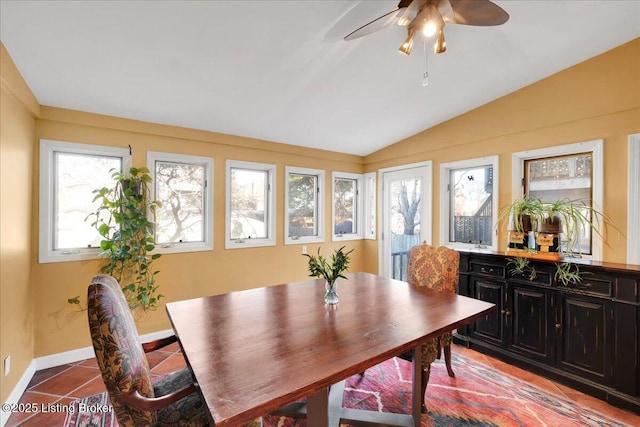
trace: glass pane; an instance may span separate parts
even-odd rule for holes
[[[545,203],[549,203],[565,199],[583,202],[591,207],[592,200],[592,176],[591,169],[592,159],[590,153],[581,153],[576,155],[529,160],[525,161],[525,191],[531,198],[538,199]],[[578,241],[573,250],[583,254],[591,254],[591,228],[580,228],[578,235]],[[582,213],[589,218],[590,213],[586,210]],[[565,231],[568,224],[563,224]],[[566,246],[561,249],[566,250]]]
[[[300,174],[289,174],[288,179],[288,218],[289,236],[315,236],[318,234],[317,227],[317,176]]]
[[[157,161],[156,166],[156,174],[155,178],[156,198],[162,205],[156,212],[156,243],[195,242],[204,242],[204,236],[205,166],[199,165],[165,162]]]
[[[463,169],[451,170],[450,174],[451,196],[450,224],[452,224],[449,238],[451,242],[470,243],[485,245],[492,245],[493,233],[492,213],[493,201],[492,197],[493,191],[493,169],[490,165],[471,169]]]
[[[356,207],[355,203],[357,192],[357,179],[336,178],[334,184],[334,234],[352,234],[357,232],[356,215]]]
[[[54,160],[55,169],[53,246],[53,250],[66,249],[74,249],[92,247],[99,247],[101,238],[98,233],[91,225],[91,221],[85,223],[85,218],[98,207],[99,202],[93,202],[94,195],[92,191],[104,187],[111,187],[114,183],[111,177],[111,169],[122,170],[122,162],[120,158],[103,156],[56,152]]]
[[[390,272],[392,278],[405,281],[409,250],[420,243],[420,212],[422,179],[417,177],[415,178],[395,180],[390,181],[390,225],[391,237],[390,241],[391,247],[390,253],[391,257]]]
[[[231,239],[245,239],[268,238],[268,220],[267,216],[268,208],[267,204],[268,196],[268,182],[269,173],[266,171],[232,168],[231,173],[230,216],[230,231]]]

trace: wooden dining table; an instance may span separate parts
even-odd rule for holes
[[[413,287],[406,283],[367,273],[353,273],[338,281],[339,304],[327,305],[324,300],[324,280],[310,280],[167,303],[167,312],[189,367],[192,371],[198,390],[208,409],[211,422],[218,427],[237,426],[261,416],[286,408],[296,408],[297,414],[306,417],[309,427],[336,425],[341,420],[412,426],[419,426],[421,413],[420,343],[483,317],[496,307],[492,304],[462,296]],[[412,414],[391,415],[378,412],[342,409],[341,381],[406,351],[414,351]]]

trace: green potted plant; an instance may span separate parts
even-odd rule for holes
[[[543,204],[538,220],[539,225],[537,243],[537,249],[552,252],[560,252],[571,255],[577,252],[581,230],[590,229],[600,235],[600,225],[604,215],[589,204],[581,200],[573,200],[566,198],[557,201]]]
[[[607,221],[603,214],[585,201],[579,200],[563,199],[552,202],[543,202],[538,199],[531,199],[525,196],[502,209],[500,219],[509,218],[510,226],[509,246],[506,254],[515,254],[519,257],[530,257],[558,261],[566,255],[572,255],[579,252],[580,235],[582,230],[589,229],[601,236],[600,226]],[[564,285],[581,282],[581,273],[577,266],[570,262],[556,262],[556,281]],[[535,235],[535,240],[528,239],[529,248],[525,251],[520,250],[526,247],[520,243],[521,233],[528,229],[528,222],[532,223],[530,236]],[[521,260],[514,260],[511,265],[516,274],[525,274],[526,267]],[[527,216],[531,217],[528,221],[517,218]]]
[[[94,201],[100,201],[99,207],[86,218],[101,236],[99,256],[106,259],[106,263],[100,268],[101,272],[113,276],[121,285],[131,308],[146,311],[156,309],[163,295],[159,294],[156,279],[157,272],[152,267],[154,261],[159,258],[161,254],[150,254],[155,249],[153,217],[157,206],[161,206],[159,202],[149,200],[149,185],[152,179],[147,168],[140,168],[130,168],[127,176],[116,170],[111,174],[115,185],[94,190]],[[81,308],[79,296],[68,300],[72,304],[76,304]]]
[[[542,209],[542,202],[538,199],[532,199],[526,196],[516,200],[502,209],[498,218],[498,222],[508,220],[508,248],[515,250],[528,250],[534,248],[533,232],[535,231],[536,221],[541,215]]]
[[[339,302],[337,291],[337,278],[347,278],[342,274],[347,270],[350,260],[349,256],[353,251],[353,249],[345,253],[344,246],[337,250],[332,254],[330,262],[320,254],[320,247],[316,255],[303,254],[308,258],[308,266],[311,277],[321,277],[325,279],[325,292],[324,301],[328,304],[335,304]]]

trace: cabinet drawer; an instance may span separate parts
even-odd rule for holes
[[[522,273],[517,273],[513,270],[509,270],[509,281],[517,282],[525,284],[535,284],[544,286],[551,287],[553,282],[553,274],[547,271],[529,270]]]
[[[566,289],[571,290],[580,291],[578,292],[605,296],[612,296],[612,281],[608,279],[598,278],[591,277],[590,275],[585,275],[580,283],[567,285]],[[558,286],[562,288],[562,284]]]
[[[640,302],[639,287],[640,289],[640,278],[638,279],[631,277],[617,277],[616,280],[615,293],[614,297],[621,301],[634,302]]]
[[[501,278],[505,278],[505,267],[500,265],[491,264],[487,263],[471,261],[470,264],[470,269],[472,273],[477,274],[487,275],[492,277]]]

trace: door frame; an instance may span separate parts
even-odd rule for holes
[[[640,226],[637,220],[632,220],[633,218],[637,219],[640,213],[640,133],[628,135],[628,179],[627,232],[627,263],[632,264],[640,264]]]
[[[421,235],[428,244],[432,244],[433,210],[432,206],[433,194],[433,162],[431,160],[384,168],[378,170],[378,213],[379,211],[377,228],[380,230],[378,244],[378,274],[384,276],[384,246],[387,236],[383,235],[385,231],[384,226],[387,215],[384,211],[385,204],[384,195],[384,173],[396,172],[424,167],[428,168],[427,175],[427,182],[423,183],[422,189],[423,193],[422,202],[422,211],[431,213],[428,224],[421,224]]]

